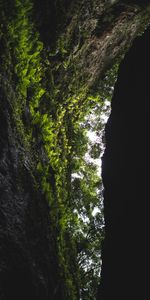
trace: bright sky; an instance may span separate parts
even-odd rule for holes
[[[87,152],[85,156],[85,158],[86,160],[91,162],[97,165],[98,167],[98,175],[101,176],[101,168],[102,164],[101,157],[97,158],[99,159],[94,159],[90,157],[89,153]],[[97,135],[95,131],[89,130],[87,133],[87,135],[91,143],[93,144],[99,141],[100,137]],[[107,115],[103,113],[101,116],[102,119],[105,125],[107,123],[108,117]],[[106,103],[107,107],[109,103],[109,107],[110,105],[110,103],[106,100],[108,103]],[[92,114],[92,118],[94,121],[94,114]]]

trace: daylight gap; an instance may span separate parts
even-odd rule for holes
[[[111,111],[111,101],[115,82],[117,77],[118,65],[115,65],[112,69],[108,71],[104,79],[100,84],[98,90],[98,96],[91,96],[90,102],[91,108],[87,115],[85,115],[84,120],[80,123],[81,131],[85,139],[86,147],[86,151],[84,148],[84,155],[82,165],[80,161],[78,171],[72,174],[72,189],[74,192],[75,203],[74,214],[76,214],[78,219],[78,225],[75,230],[75,234],[79,242],[78,257],[78,263],[80,270],[80,274],[82,274],[82,285],[80,288],[80,300],[90,297],[96,296],[96,288],[100,282],[101,268],[102,261],[101,260],[101,244],[105,235],[105,225],[103,209],[103,184],[101,174],[102,157],[105,150],[105,127]]]

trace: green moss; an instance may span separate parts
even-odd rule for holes
[[[76,203],[73,203],[71,185],[71,175],[74,171],[78,172],[82,166],[85,170],[84,156],[87,148],[85,133],[81,128],[80,124],[84,121],[84,117],[96,103],[101,103],[101,97],[96,94],[94,96],[90,94],[85,84],[85,80],[79,81],[74,59],[69,53],[71,45],[70,39],[72,34],[68,31],[68,39],[65,40],[63,36],[59,38],[54,52],[50,53],[45,49],[43,45],[32,21],[32,4],[30,0],[14,0],[12,7],[9,13],[9,3],[5,8],[2,19],[6,29],[0,32],[0,37],[4,44],[5,52],[2,58],[2,71],[7,77],[14,89],[15,97],[10,99],[10,104],[12,109],[14,121],[19,139],[25,148],[33,150],[35,174],[38,178],[38,185],[49,204],[51,228],[54,238],[57,242],[57,248],[56,250],[60,268],[60,275],[64,293],[64,299],[75,300],[79,299],[80,272],[77,260],[77,248],[76,244],[79,240],[76,234],[76,227],[80,225],[79,219],[73,211],[75,207],[79,209]],[[89,176],[88,182],[82,181],[81,188],[84,195],[95,201],[100,201],[96,196],[93,183],[95,179]],[[88,204],[85,212],[90,214]],[[85,201],[83,205],[86,206],[86,198]]]
[[[28,149],[34,144],[34,148],[39,147],[38,142],[41,139],[44,152],[46,163],[41,156],[34,158],[37,163],[37,167],[34,173],[38,172],[38,177],[41,178],[40,184],[44,195],[50,206],[50,217],[52,229],[57,243],[57,248],[58,258],[62,275],[62,280],[64,287],[64,293],[68,299],[77,299],[73,280],[68,262],[69,252],[67,249],[67,242],[65,242],[64,236],[67,229],[68,217],[68,212],[69,208],[66,207],[66,200],[67,196],[66,181],[67,157],[71,149],[69,145],[66,129],[65,121],[67,108],[58,101],[58,91],[52,81],[52,74],[46,79],[46,71],[49,67],[49,60],[43,62],[42,58],[44,51],[42,44],[31,20],[32,6],[30,0],[15,0],[10,14],[10,18],[6,19],[5,12],[3,17],[5,24],[5,37],[1,34],[1,39],[4,38],[4,46],[6,51],[2,61],[2,70],[6,75],[13,87],[14,85],[15,98],[10,98],[13,115],[13,119],[17,130],[18,136],[25,148]],[[61,49],[61,53],[65,53],[62,43],[60,45]],[[55,110],[55,115],[51,109],[52,105]],[[44,113],[46,105],[49,111]],[[8,8],[6,5],[6,17],[8,13]]]

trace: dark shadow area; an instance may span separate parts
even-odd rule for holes
[[[60,0],[56,1],[42,0],[44,1],[39,0],[35,0],[33,1],[34,5],[34,18],[36,21],[37,27],[40,33],[40,36],[42,40],[47,46],[52,44],[56,39],[58,35],[65,27],[68,22],[72,16],[71,14],[69,18],[69,16],[68,12],[73,1],[71,0]],[[75,5],[77,1],[77,0],[75,1]]]
[[[101,283],[98,294],[97,300],[108,300],[113,299],[118,300],[139,298],[144,299],[149,298],[149,278],[148,274],[149,268],[149,230],[150,226],[149,207],[150,190],[149,187],[149,157],[150,153],[149,142],[149,133],[150,129],[149,120],[150,88],[150,78],[149,74],[150,66],[150,27],[142,36],[137,38],[121,64],[112,102],[112,111],[106,127],[106,149],[103,158],[103,169],[102,173],[104,186],[105,190],[104,197],[106,232],[105,241],[103,245],[103,252],[102,256],[103,262]]]

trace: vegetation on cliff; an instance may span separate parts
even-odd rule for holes
[[[0,34],[1,45],[0,50],[1,75],[12,86],[15,92],[15,97],[9,96],[13,122],[19,141],[26,151],[30,151],[32,158],[32,175],[34,179],[34,188],[41,191],[49,206],[49,215],[51,227],[51,233],[55,242],[55,249],[59,267],[59,276],[63,298],[72,300],[81,299],[95,299],[97,286],[99,282],[101,241],[104,235],[104,227],[102,199],[101,191],[102,187],[101,179],[97,174],[97,167],[85,159],[88,148],[87,132],[91,126],[87,121],[87,116],[94,110],[99,123],[93,130],[98,131],[103,130],[103,124],[98,115],[105,111],[105,99],[111,100],[111,88],[114,83],[119,62],[125,52],[138,32],[143,29],[147,21],[148,9],[118,3],[106,5],[105,1],[87,1],[87,6],[84,1],[67,4],[68,1],[50,4],[50,1],[46,1],[48,8],[53,10],[47,13],[49,17],[54,12],[60,21],[54,25],[47,16],[45,27],[47,33],[43,33],[43,22],[45,10],[38,11],[40,4],[25,0],[4,1],[0,0],[0,17],[1,21]],[[102,145],[100,143],[91,149],[91,154],[95,158],[99,157]],[[93,211],[97,206],[99,210],[94,216]],[[62,14],[56,13],[59,8]]]

